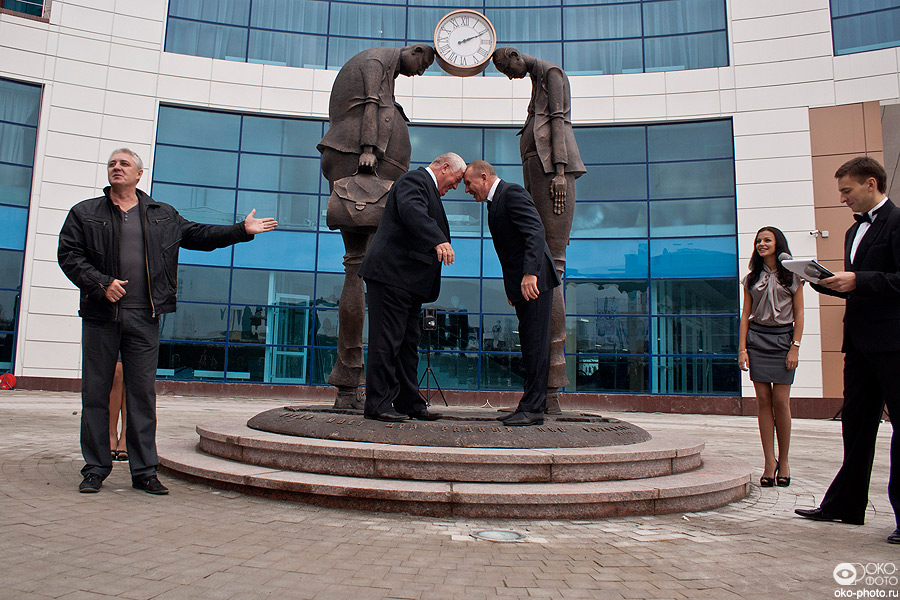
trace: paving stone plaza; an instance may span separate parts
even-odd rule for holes
[[[78,494],[82,461],[79,449],[80,399],[76,393],[0,391],[0,600],[63,599],[305,599],[656,598],[778,598],[899,597],[900,548],[884,542],[895,526],[886,493],[891,426],[881,425],[865,526],[810,522],[793,515],[794,508],[816,506],[841,460],[840,421],[794,419],[791,453],[793,483],[787,488],[758,488],[762,460],[755,418],[647,413],[608,413],[650,431],[690,434],[706,441],[706,452],[745,460],[754,468],[750,495],[744,500],[707,512],[585,521],[448,519],[321,508],[228,492],[160,474],[171,495],[157,498],[131,488],[127,463],[117,463],[99,494]],[[159,396],[158,438],[196,438],[195,425],[223,418],[246,419],[287,402],[226,398]],[[838,585],[833,572],[841,562],[880,573],[851,585]],[[478,539],[477,533],[490,530],[514,531],[524,536],[520,542],[497,542]]]

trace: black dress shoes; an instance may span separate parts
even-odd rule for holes
[[[521,426],[542,425],[544,421],[544,417],[543,413],[517,412],[502,421],[503,424],[509,426]]]
[[[817,521],[841,521],[846,524],[861,525],[865,523],[861,520],[845,518],[824,510],[820,507],[812,509],[795,509],[794,513],[805,518]]]
[[[95,493],[99,492],[102,484],[102,479],[98,474],[92,473],[88,473],[79,485],[78,490],[81,493]]]
[[[894,532],[887,537],[887,543],[894,544],[900,544],[900,527],[898,527]]]
[[[156,476],[153,476],[138,480],[132,479],[132,487],[153,495],[167,495],[169,491],[159,480]]]
[[[434,421],[439,420],[443,416],[439,413],[431,412],[426,409],[416,412],[405,413],[411,419],[427,421]]]
[[[365,414],[364,417],[371,420],[377,420],[387,422],[401,422],[407,420],[408,416],[392,410],[391,410],[380,413]]]

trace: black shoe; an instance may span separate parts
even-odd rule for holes
[[[388,422],[400,422],[410,419],[407,415],[402,414],[392,410],[380,413],[365,414],[364,416],[366,419],[383,421]]]
[[[846,524],[859,525],[863,525],[864,524],[863,520],[844,518],[826,511],[819,507],[812,509],[795,509],[795,514],[816,521],[841,521]]]
[[[427,421],[435,421],[441,419],[442,417],[441,413],[431,412],[426,409],[416,412],[406,413],[409,418],[412,419]]]
[[[775,483],[775,477],[769,477],[761,476],[759,483],[760,487],[774,487]]]
[[[898,527],[894,532],[887,537],[887,543],[894,544],[900,544],[900,527]]]
[[[156,495],[167,495],[169,492],[168,488],[161,484],[156,476],[152,476],[141,480],[132,480],[132,488],[144,491],[149,494]]]
[[[516,412],[513,415],[502,421],[503,424],[509,426],[521,426],[542,425],[544,421],[543,413]]]
[[[81,493],[95,493],[99,492],[102,485],[102,479],[97,473],[88,473],[78,487],[78,491]]]

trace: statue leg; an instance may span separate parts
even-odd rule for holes
[[[347,408],[362,409],[365,401],[364,390],[358,386],[364,383],[364,367],[362,334],[365,312],[365,297],[363,280],[358,276],[359,268],[372,237],[372,234],[356,233],[341,231],[345,249],[344,262],[345,278],[339,304],[339,317],[337,359],[327,382],[339,388],[333,408]]]
[[[526,187],[532,196],[545,228],[545,237],[557,271],[564,284],[554,289],[551,323],[550,373],[548,383],[547,414],[557,414],[561,412],[558,397],[558,389],[569,384],[566,372],[565,352],[566,334],[565,316],[564,283],[566,252],[573,220],[576,196],[575,191],[575,177],[567,175],[567,188],[566,207],[563,214],[558,215],[553,212],[553,203],[550,193],[551,174],[546,174],[538,157],[527,158],[523,166]]]

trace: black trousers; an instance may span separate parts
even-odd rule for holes
[[[900,352],[866,352],[849,348],[845,355],[844,368],[844,401],[842,411],[843,463],[820,504],[823,509],[842,518],[863,522],[868,501],[868,494],[875,451],[876,436],[883,409],[886,405],[891,418],[892,434],[890,453],[890,475],[888,491],[898,528],[900,525],[900,438],[895,422],[900,420]]]
[[[127,309],[119,308],[117,321],[104,321],[83,319],[82,350],[82,397],[81,448],[86,465],[81,470],[82,476],[93,472],[105,480],[112,468],[109,428],[109,398],[116,362],[121,351],[126,401],[126,445],[132,479],[140,480],[156,474],[158,463],[156,444],[156,393],[155,389],[159,342],[159,318],[151,316],[151,309]]]
[[[546,408],[547,391],[550,366],[551,316],[553,297],[553,289],[542,292],[536,300],[518,302],[514,305],[519,323],[519,337],[522,350],[523,364],[525,374],[523,394],[516,411],[543,413]]]
[[[418,343],[421,336],[421,306],[424,298],[400,288],[365,278],[368,302],[369,329],[366,374],[366,391],[365,414],[371,415],[386,412],[393,409],[401,413],[419,412],[427,408],[419,393],[417,377],[418,357]]]

